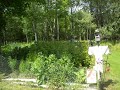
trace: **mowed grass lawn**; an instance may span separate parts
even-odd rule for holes
[[[41,88],[36,87],[29,85],[25,85],[15,84],[12,82],[0,82],[0,90],[44,90]]]
[[[111,55],[109,55],[108,60],[108,61],[111,65],[110,70],[111,71],[107,73],[106,78],[107,78],[106,85],[107,90],[120,90],[120,42],[119,44],[113,45],[110,49]]]

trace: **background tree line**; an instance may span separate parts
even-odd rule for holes
[[[49,41],[58,40],[56,41],[63,40],[71,40],[75,39],[80,40],[90,40],[94,39],[94,29],[99,28],[103,38],[106,38],[111,40],[115,40],[120,39],[120,12],[120,2],[117,0],[0,0],[0,42],[1,44],[5,44],[8,42],[14,42],[18,41],[23,42],[40,41],[39,40],[45,41]]]

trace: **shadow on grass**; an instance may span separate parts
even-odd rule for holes
[[[103,88],[100,90],[106,90],[109,85],[112,85],[113,86],[118,83],[118,81],[114,81],[111,79],[109,80],[107,80],[107,81],[103,83]]]
[[[3,73],[6,75],[10,73],[11,73],[11,68],[9,67],[9,63],[7,62],[9,62],[7,58],[1,55],[0,56],[0,73],[4,74]]]

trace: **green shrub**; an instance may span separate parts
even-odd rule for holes
[[[5,57],[2,55],[0,55],[0,72],[2,73],[6,73],[7,74],[11,72],[11,68],[9,66],[9,60]]]
[[[22,77],[29,78],[34,78],[36,76],[32,73],[31,68],[32,62],[31,62],[28,60],[24,61],[23,59],[20,63],[19,68],[19,77],[20,77],[24,78]]]
[[[4,76],[5,75],[0,73],[0,83],[4,77]]]
[[[54,54],[58,59],[61,58],[62,54],[63,56],[65,52],[67,54],[69,55],[69,53],[72,57],[71,62],[72,62],[75,64],[73,65],[77,67],[82,66],[89,66],[90,62],[90,61],[87,51],[88,53],[88,42],[85,41],[81,42],[74,42],[60,41],[57,41],[53,42],[39,42],[31,46],[30,51],[30,53],[36,53],[36,54],[40,52],[42,52],[43,55],[49,56],[50,54]]]
[[[30,73],[31,65],[33,63],[28,60],[24,61],[26,60],[21,60],[19,67],[19,72],[22,73],[27,73],[25,74]]]
[[[55,55],[52,54],[48,56],[48,57],[41,54],[39,54],[39,56],[34,62],[31,69],[36,74],[38,78],[38,83],[41,84],[46,83],[51,86],[53,86],[52,88],[56,87],[57,88],[64,87],[66,82],[69,82],[74,80],[74,76],[75,77],[73,72],[74,72],[73,64],[70,62],[70,58],[67,56],[66,55],[61,57],[60,59],[57,59]]]
[[[74,72],[76,76],[76,81],[74,82],[81,83],[85,83],[86,76],[85,73],[85,68],[81,68],[76,72]]]
[[[15,69],[17,68],[15,67],[17,62],[16,60],[11,58],[11,57],[8,58],[9,64],[9,66],[13,72]]]
[[[22,60],[20,63],[19,68],[20,73],[22,73],[26,71],[27,70],[26,66],[26,62]]]
[[[27,46],[21,46],[21,44],[17,44],[13,45],[11,44],[10,46],[2,47],[3,52],[6,57],[10,56],[12,60],[13,59],[15,59],[11,61],[10,59],[9,63],[10,61],[10,68],[11,66],[12,70],[14,69],[18,70],[21,69],[20,72],[24,72],[24,70],[26,70],[21,68],[26,67],[30,67],[30,63],[34,62],[37,58],[38,57],[38,53],[40,53],[40,51],[43,55],[48,57],[49,55],[54,54],[58,60],[59,59],[65,54],[68,55],[72,56],[71,57],[70,62],[74,64],[75,67],[79,67],[83,66],[87,67],[89,66],[91,62],[87,52],[88,50],[88,42],[85,41],[81,42],[76,42],[60,41],[53,41],[55,42],[51,41],[52,42],[45,41],[47,42],[42,41],[41,42],[35,43],[30,46],[31,45]],[[24,60],[27,65],[23,65],[22,59],[23,60]],[[13,65],[12,67],[11,65],[12,63]],[[26,63],[27,62],[28,60],[28,63]],[[16,62],[16,67],[15,65]]]

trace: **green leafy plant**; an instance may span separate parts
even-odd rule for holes
[[[1,82],[4,76],[5,75],[0,73],[0,82]]]
[[[63,56],[59,59],[57,59],[55,55],[52,54],[47,57],[43,55],[39,54],[39,57],[37,58],[33,64],[32,69],[31,67],[32,71],[34,71],[35,72],[38,78],[38,82],[39,84],[43,84],[44,83],[50,85],[48,86],[52,86],[50,87],[55,89],[56,87],[57,89],[65,86],[65,83],[69,82],[73,80],[74,75],[73,71],[74,71],[73,65],[70,61],[69,57],[65,55],[66,56]]]
[[[61,56],[65,53],[69,55],[71,55],[71,62],[73,62],[75,67],[83,66],[88,67],[90,63],[90,58],[88,56],[88,52],[87,54],[88,48],[88,43],[87,41],[79,42],[70,42],[62,41],[56,42],[58,41],[50,42],[41,42],[43,41],[39,42],[31,46],[30,51],[30,53],[37,53],[42,52],[43,55],[48,56],[51,54],[53,54],[57,57],[55,58],[61,58]]]
[[[76,82],[79,83],[84,83],[86,78],[85,72],[85,68],[81,68],[83,69],[79,69],[76,73],[75,71],[76,78]]]
[[[8,58],[9,62],[9,66],[13,72],[15,69],[16,63],[17,63],[15,59],[13,59],[10,57]]]
[[[20,73],[26,73],[30,72],[31,64],[31,62],[30,61],[26,61],[22,60],[19,66],[19,69]]]

